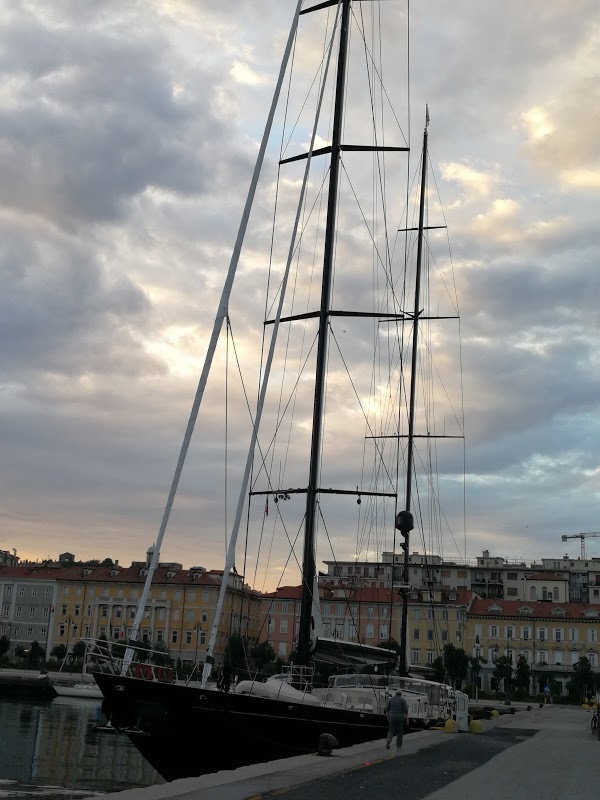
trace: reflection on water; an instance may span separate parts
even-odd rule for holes
[[[114,792],[134,787],[141,787],[163,782],[162,778],[151,768],[125,736],[117,733],[104,733],[94,730],[99,712],[99,704],[88,701],[61,697],[44,704],[0,698],[0,799],[41,797],[45,800],[86,797],[96,793]]]

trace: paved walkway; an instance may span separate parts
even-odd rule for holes
[[[385,741],[360,745],[338,752],[331,758],[304,756],[171,783],[104,796],[103,800],[245,800],[365,800],[365,796],[377,800],[523,800],[568,800],[575,798],[600,798],[600,742],[590,734],[590,714],[578,708],[554,705],[504,716],[483,723],[484,732],[479,735],[429,731],[406,736],[399,754],[385,750]]]

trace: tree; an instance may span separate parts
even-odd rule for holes
[[[81,641],[77,641],[72,649],[72,655],[75,659],[80,660],[78,659],[83,659],[85,655],[86,649],[85,643]]]
[[[232,634],[229,639],[226,647],[224,657],[224,663],[229,664],[232,669],[246,669],[247,662],[246,651],[246,642],[243,637],[238,634]]]
[[[510,683],[512,676],[512,661],[506,656],[499,656],[495,661],[495,667],[492,675],[499,680],[504,680],[504,688],[506,692],[510,691]]]
[[[446,676],[446,670],[442,656],[438,656],[432,663],[432,667],[434,671],[434,680],[440,683],[444,683]]]
[[[171,661],[168,648],[165,642],[158,642],[152,646],[152,651],[151,660],[155,665],[164,666],[168,665]]]
[[[444,654],[443,658],[446,672],[454,684],[457,681],[462,681],[466,679],[469,665],[469,658],[464,649],[455,647],[451,642],[444,646]]]
[[[517,694],[524,695],[528,693],[529,691],[532,675],[530,666],[524,656],[520,655],[517,661],[514,683]]]
[[[388,638],[390,639],[383,640],[379,643],[378,647],[385,649],[393,650],[397,653],[401,652],[401,647],[399,643],[392,637]]]
[[[25,654],[25,649],[23,645],[16,645],[14,649],[14,653],[17,658],[24,658]]]
[[[265,642],[258,643],[252,648],[251,655],[256,665],[258,672],[262,671],[265,665],[269,664],[275,660],[276,654],[274,649],[270,642],[264,641]]]
[[[582,703],[588,692],[592,691],[596,681],[589,659],[583,655],[573,666],[573,676],[567,683],[567,688],[570,698],[578,703]]]
[[[0,659],[5,656],[8,652],[10,648],[10,639],[5,635],[0,636]]]
[[[36,639],[30,646],[28,657],[28,661],[33,664],[36,664],[45,657],[45,653],[44,649]]]
[[[67,648],[65,644],[60,644],[53,647],[51,651],[51,656],[57,660],[63,660],[67,653]]]

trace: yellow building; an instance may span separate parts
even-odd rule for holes
[[[56,645],[66,645],[69,651],[79,639],[105,637],[110,640],[126,642],[130,634],[147,573],[148,562],[133,563],[130,567],[85,565],[32,567],[28,566],[0,569],[0,586],[3,600],[0,625],[13,644],[27,645],[36,638],[49,654]],[[173,659],[179,659],[187,667],[204,661],[216,609],[223,571],[206,571],[201,567],[184,570],[180,564],[161,564],[155,572],[140,631],[140,640],[155,644],[164,643]],[[230,635],[239,633],[250,638],[257,638],[260,603],[259,595],[244,585],[242,576],[230,574],[214,652],[215,663],[220,665]]]
[[[475,596],[467,613],[464,648],[469,655],[488,660],[481,667],[478,684],[482,690],[497,689],[497,681],[492,675],[497,657],[507,656],[515,666],[521,654],[530,666],[535,677],[534,691],[538,691],[552,675],[558,692],[566,693],[566,684],[573,672],[573,667],[582,655],[587,657],[595,670],[598,666],[600,627],[600,608],[596,605],[576,603],[562,603],[549,599],[541,601],[514,601],[482,599]]]

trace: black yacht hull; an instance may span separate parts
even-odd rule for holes
[[[387,732],[386,715],[358,711],[305,705],[298,703],[150,681],[101,673],[94,676],[105,698],[103,709],[115,726],[122,728],[146,760],[168,781],[210,773],[317,751],[319,736],[324,733],[332,734],[342,747],[383,738]]]

